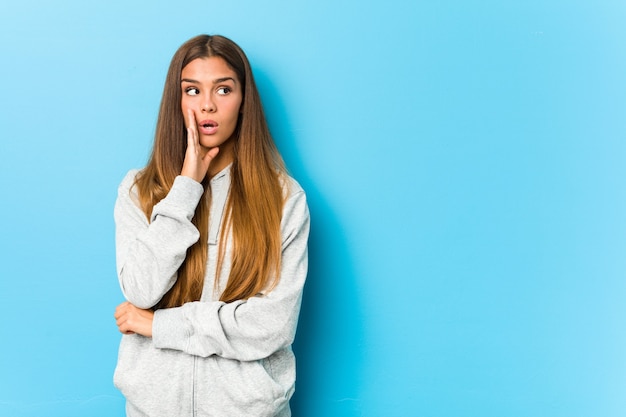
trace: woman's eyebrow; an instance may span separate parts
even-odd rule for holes
[[[213,84],[216,84],[221,83],[227,81],[231,81],[236,84],[236,80],[232,77],[223,77],[213,80]],[[192,79],[183,78],[182,80],[181,78],[181,83],[183,82],[199,84],[200,82],[196,80]]]
[[[216,79],[212,82],[215,84],[222,83],[226,81],[231,81],[234,83],[236,83],[236,80],[232,77],[223,77],[221,78]]]

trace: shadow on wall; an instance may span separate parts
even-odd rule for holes
[[[345,416],[360,415],[360,397],[359,393],[363,333],[357,285],[348,250],[342,237],[341,228],[330,209],[311,186],[304,185],[308,195],[312,221],[309,249],[309,273],[305,290],[298,331],[294,348],[297,359],[297,380],[296,393],[292,401],[292,410],[294,416]]]
[[[333,212],[332,205],[325,201],[322,191],[315,186],[315,180],[305,172],[303,162],[297,150],[298,137],[289,127],[288,119],[289,113],[280,99],[278,93],[264,73],[254,68],[255,78],[262,97],[270,127],[290,171],[305,189],[311,214],[311,231],[309,243],[309,271],[294,349],[297,359],[297,379],[296,392],[291,403],[293,415],[299,417],[340,416],[345,417],[360,415],[360,397],[359,393],[363,355],[362,349],[363,329],[359,291],[352,261],[340,221]]]

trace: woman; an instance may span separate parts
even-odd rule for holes
[[[287,173],[269,132],[248,60],[242,50],[226,37],[201,35],[188,41],[174,54],[166,79],[151,157],[143,171],[130,171],[121,183],[115,208],[117,269],[121,288],[127,301],[116,308],[115,317],[122,336],[114,381],[125,397],[128,417],[219,416],[237,417],[290,416],[289,400],[295,389],[295,361],[291,346],[294,338],[307,269],[308,209],[304,192]]]

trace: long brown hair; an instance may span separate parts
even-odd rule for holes
[[[234,132],[233,161],[231,167],[231,185],[223,219],[217,265],[209,265],[216,268],[216,286],[224,256],[226,236],[232,232],[233,242],[231,269],[225,289],[219,299],[225,302],[248,298],[271,288],[276,284],[281,261],[280,225],[284,200],[280,177],[285,171],[284,164],[270,134],[248,59],[240,47],[228,38],[216,35],[200,35],[184,43],[173,56],[166,78],[157,124],[153,149],[149,162],[136,179],[142,209],[149,220],[154,206],[168,194],[176,177],[181,172],[187,143],[185,126],[181,107],[181,72],[186,65],[197,58],[221,57],[236,74],[242,87],[243,99],[237,127]],[[211,192],[208,175],[203,181],[204,193],[192,220],[200,232],[200,240],[189,248],[174,285],[154,308],[166,308],[179,306],[187,302],[200,300],[207,265],[209,216]]]

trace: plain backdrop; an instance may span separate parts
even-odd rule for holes
[[[292,406],[295,417],[491,417],[618,417],[626,413],[626,163],[626,3],[616,0],[318,1],[87,1],[1,0],[0,15],[0,417],[122,417],[125,401],[111,383],[120,338],[112,316],[115,306],[123,300],[115,275],[113,207],[118,184],[128,169],[143,166],[148,158],[165,73],[173,52],[187,39],[200,33],[223,34],[239,42],[251,59],[272,131],[292,173],[307,191],[312,217],[309,276],[295,348],[298,358],[298,384]]]

